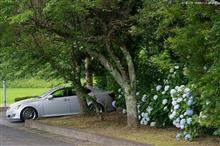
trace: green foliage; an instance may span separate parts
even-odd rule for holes
[[[33,16],[33,12],[30,10],[24,10],[23,12],[15,16],[9,18],[10,22],[8,23],[13,24],[20,24],[27,21],[28,20]]]

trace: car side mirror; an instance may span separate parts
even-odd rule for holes
[[[53,95],[48,95],[47,99],[50,100],[54,99],[53,98]]]

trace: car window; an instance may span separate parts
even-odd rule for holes
[[[76,91],[72,88],[67,88],[67,95],[70,96],[75,96],[76,95]]]
[[[53,97],[54,98],[61,97],[65,97],[66,95],[66,93],[64,89],[60,89],[52,93]]]

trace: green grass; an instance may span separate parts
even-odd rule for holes
[[[7,94],[6,93],[7,99],[7,104],[15,103],[14,102],[14,98],[18,97],[31,96],[36,96],[40,95],[44,92],[48,90],[48,88],[7,88],[6,92]],[[0,106],[2,103],[2,97],[3,93],[2,88],[0,88]]]
[[[6,83],[8,88],[49,88],[60,85],[64,84],[64,81],[60,79],[48,80],[38,79],[32,78],[28,78],[30,79],[23,79],[7,80]],[[2,87],[2,81],[0,81],[0,87]]]

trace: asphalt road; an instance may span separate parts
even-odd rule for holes
[[[57,135],[52,134],[50,133],[46,133],[41,131],[30,129],[24,127],[24,123],[18,122],[9,122],[5,119],[4,114],[5,113],[0,113],[0,146],[92,146],[90,145],[95,146],[98,144],[88,142],[86,141],[82,141],[75,139],[68,139],[68,138]]]

